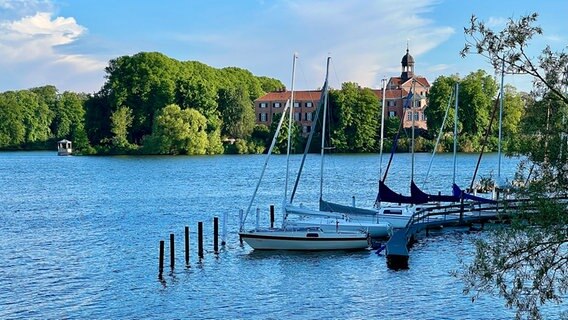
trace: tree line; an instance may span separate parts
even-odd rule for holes
[[[262,153],[266,151],[276,128],[275,122],[269,127],[255,124],[254,100],[270,91],[282,90],[284,86],[279,80],[256,76],[246,70],[233,67],[217,69],[195,61],[179,61],[156,52],[143,52],[130,56],[122,56],[110,61],[105,70],[106,80],[101,90],[93,94],[66,92],[60,94],[55,86],[50,86],[0,93],[0,149],[52,149],[56,140],[65,138],[73,141],[76,150],[84,154],[189,154]],[[489,115],[499,87],[494,78],[480,70],[461,79],[456,75],[440,77],[434,81],[429,94],[429,105],[426,111],[429,131],[419,132],[415,141],[415,151],[432,151],[441,122],[454,84],[460,82],[459,151],[479,151],[484,130],[489,125]],[[337,152],[378,152],[379,143],[381,102],[369,88],[362,88],[356,83],[349,82],[330,92],[329,140]],[[529,101],[512,87],[505,89],[505,105],[503,125],[507,148],[514,150],[515,138],[523,109]],[[447,130],[438,151],[450,151],[453,139],[453,116],[446,122]],[[294,125],[293,151],[298,152],[304,149],[306,140],[297,124]],[[400,123],[399,118],[388,118],[385,122],[387,137],[395,136]],[[398,151],[408,151],[410,135],[407,129],[398,142]],[[494,129],[488,149],[495,150],[497,137]],[[276,150],[285,151],[286,139],[279,138]],[[390,150],[392,143],[390,138],[385,141],[385,149]],[[230,139],[235,144],[223,144]],[[318,133],[315,140],[322,139]]]

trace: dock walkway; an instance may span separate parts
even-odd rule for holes
[[[518,206],[520,200],[504,200],[494,204],[490,204],[478,202],[469,202],[444,206],[435,206],[427,207],[416,212],[409,221],[406,227],[395,231],[386,244],[386,250],[387,266],[392,269],[408,269],[409,249],[416,240],[417,234],[424,230],[447,227],[458,226],[471,226],[474,224],[483,224],[489,221],[494,221],[505,220],[509,218],[509,213]]]

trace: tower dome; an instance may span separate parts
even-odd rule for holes
[[[414,65],[415,62],[413,57],[409,54],[409,50],[407,48],[406,53],[403,57],[401,61],[403,67],[405,66],[409,66]]]
[[[413,77],[414,77],[414,67],[415,61],[413,57],[409,54],[409,50],[407,46],[406,54],[403,56],[401,61],[402,67],[401,77],[403,81],[405,81]]]

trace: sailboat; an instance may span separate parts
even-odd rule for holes
[[[288,225],[296,227],[303,227],[316,226],[326,231],[357,231],[362,230],[366,232],[373,238],[382,238],[389,237],[392,233],[392,227],[389,223],[370,219],[362,219],[359,217],[352,217],[343,213],[334,213],[327,211],[320,211],[292,205],[294,197],[305,161],[315,130],[311,130],[308,139],[298,173],[290,199],[290,203],[285,206],[285,211],[288,218],[286,221]],[[322,199],[324,170],[323,169],[325,150],[325,137],[327,120],[328,98],[329,89],[328,82],[330,58],[328,56],[326,66],[326,75],[321,97],[320,102],[316,111],[314,123],[318,123],[319,111],[323,111],[322,120],[320,158],[320,200]]]
[[[355,219],[362,221],[370,221],[390,224],[393,229],[405,228],[408,222],[419,207],[414,204],[424,203],[415,201],[410,197],[401,195],[393,191],[386,186],[385,182],[392,159],[400,131],[399,131],[394,139],[393,148],[390,159],[384,174],[382,172],[382,154],[384,135],[384,125],[386,80],[383,83],[383,99],[381,115],[380,156],[380,174],[379,189],[374,207],[369,209],[343,205],[326,201],[320,198],[320,211],[324,211],[336,213],[344,213]],[[408,94],[405,101],[405,109],[412,109],[414,105],[414,95],[411,90]],[[392,203],[384,206],[383,202]],[[413,121],[414,128],[414,117],[412,117]]]
[[[339,231],[341,230],[330,231],[314,225],[306,227],[293,226],[288,224],[286,214],[284,216],[281,228],[259,228],[257,223],[256,228],[248,231],[244,231],[244,221],[241,219],[241,226],[239,234],[240,238],[255,250],[354,250],[369,248],[368,232],[360,231]],[[291,99],[286,104],[281,118],[279,122],[269,150],[258,182],[252,198],[245,215],[245,221],[254,200],[264,173],[284,120],[288,110],[288,138],[285,187],[283,207],[285,207],[288,197],[288,191],[289,159],[290,151],[292,120],[292,108],[294,100],[294,84],[297,55],[294,53],[292,73]]]

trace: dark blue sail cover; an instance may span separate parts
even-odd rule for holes
[[[424,192],[411,180],[411,197],[417,201],[421,201],[416,203],[439,202],[456,202],[460,201],[459,196],[451,195],[436,195],[428,194]]]
[[[379,181],[379,192],[377,198],[377,202],[384,202],[404,204],[413,204],[426,203],[421,201],[425,199],[414,198],[410,196],[405,196],[397,193],[388,187],[386,185],[383,181]]]
[[[485,203],[490,203],[495,205],[496,201],[473,195],[466,193],[462,190],[455,184],[454,183],[452,187],[453,191],[453,195],[458,198],[462,196],[463,193],[463,198],[466,199],[480,202]]]

